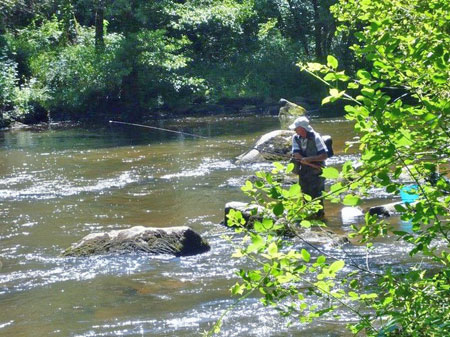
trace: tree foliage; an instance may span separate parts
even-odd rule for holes
[[[262,0],[171,0],[149,1],[127,0],[67,0],[61,1],[9,0],[0,4],[0,55],[16,65],[17,76],[16,87],[33,80],[38,88],[44,88],[49,95],[41,97],[40,106],[54,118],[86,119],[103,114],[119,114],[128,119],[137,119],[158,109],[175,110],[199,102],[214,103],[224,99],[245,98],[257,98],[268,101],[278,101],[280,97],[296,97],[301,90],[303,96],[317,96],[317,87],[309,76],[300,73],[294,65],[298,59],[309,60],[322,59],[329,51],[338,47],[340,40],[334,37],[334,21],[329,12],[331,1],[295,0],[284,1]],[[15,106],[15,100],[1,106]]]
[[[287,227],[301,239],[297,228],[320,225],[307,219],[319,202],[301,194],[297,184],[286,190],[281,188],[271,174],[258,173],[259,180],[253,183],[247,182],[243,189],[257,205],[264,206],[265,218],[251,229],[247,228],[241,214],[237,212],[230,214],[231,223],[244,233],[243,241],[234,256],[255,261],[255,267],[239,271],[243,281],[233,287],[232,292],[238,294],[256,289],[263,295],[263,303],[276,306],[282,314],[304,321],[332,312],[337,308],[346,308],[358,318],[358,322],[350,326],[352,333],[373,336],[447,336],[450,332],[450,268],[449,241],[450,199],[450,184],[448,180],[450,90],[449,86],[450,30],[449,19],[450,1],[363,0],[359,1],[341,1],[331,9],[339,22],[339,31],[344,34],[357,30],[356,37],[358,41],[352,48],[362,64],[368,64],[350,76],[339,66],[338,58],[328,55],[326,64],[300,62],[299,66],[328,87],[329,95],[323,99],[323,104],[343,99],[349,103],[345,108],[347,118],[355,123],[355,130],[360,136],[361,166],[355,169],[350,161],[344,164],[340,173],[335,168],[325,169],[323,175],[330,179],[340,178],[323,198],[351,206],[359,204],[369,189],[377,187],[397,196],[405,185],[400,175],[406,172],[419,198],[415,202],[396,205],[401,220],[411,224],[411,231],[401,231],[374,216],[366,214],[364,224],[353,226],[352,238],[371,249],[378,238],[385,236],[405,242],[410,248],[411,261],[401,270],[386,268],[381,274],[352,263],[351,258],[344,261],[321,254],[320,248],[300,251],[282,236]],[[305,299],[307,295],[327,300],[311,307]],[[338,262],[342,284],[338,286],[333,272]],[[277,164],[274,173],[288,169]],[[428,264],[413,262],[419,257]]]

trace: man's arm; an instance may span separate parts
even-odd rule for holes
[[[314,162],[318,162],[325,161],[328,157],[326,151],[315,156],[306,157],[302,157],[300,161],[301,163],[304,162],[309,162],[307,163]]]

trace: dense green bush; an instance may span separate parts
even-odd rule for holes
[[[48,88],[49,94],[44,104],[54,118],[69,118],[74,119],[93,118],[95,114],[109,113],[114,105],[118,113],[132,115],[137,118],[141,113],[163,105],[180,103],[183,99],[202,89],[202,80],[188,75],[183,71],[190,59],[183,55],[183,50],[191,42],[185,37],[175,38],[168,36],[166,30],[148,30],[142,29],[126,38],[120,33],[107,33],[104,37],[105,46],[100,52],[95,47],[95,28],[78,26],[76,44],[66,43],[63,37],[63,24],[54,17],[44,21],[39,26],[35,23],[20,30],[20,34],[7,36],[9,46],[20,63],[23,73],[35,77],[41,85]],[[17,75],[17,63],[14,71]],[[33,80],[33,85],[38,82]]]
[[[13,106],[14,96],[14,91],[17,85],[17,64],[4,56],[0,58],[0,110],[2,114],[0,118],[0,127],[3,127],[10,123]]]
[[[109,34],[105,36],[105,50],[101,53],[97,53],[95,47],[94,30],[90,28],[80,28],[78,36],[78,43],[49,51],[45,50],[31,59],[30,66],[33,74],[49,87],[51,94],[48,104],[49,110],[57,114],[59,109],[72,114],[76,114],[81,118],[88,109],[91,99],[98,94],[106,99],[112,94],[117,93],[123,75],[131,71],[122,65],[115,64],[115,54],[120,47],[123,37],[117,34]]]
[[[34,78],[27,80],[20,84],[18,74],[17,63],[5,56],[0,56],[0,127],[5,127],[15,121],[28,122],[34,122],[46,119],[46,114],[42,104],[44,104],[48,97],[46,88],[44,87]]]

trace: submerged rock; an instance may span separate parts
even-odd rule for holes
[[[278,224],[284,224],[284,230],[280,231],[280,234],[286,235],[293,238],[308,241],[309,243],[324,244],[330,244],[334,246],[338,246],[349,243],[348,238],[344,235],[339,234],[329,229],[315,228],[316,229],[308,228],[304,228],[297,225],[287,225],[286,220],[284,217],[277,218],[273,215],[272,219]],[[225,213],[224,224],[228,225],[228,220],[227,216],[231,210],[240,211],[244,219],[246,220],[245,227],[252,228],[255,221],[261,221],[263,218],[263,207],[258,205],[251,204],[243,202],[238,202],[235,201],[229,202],[225,205]]]
[[[243,202],[234,201],[226,203],[225,207],[224,224],[228,226],[229,219],[227,217],[231,210],[240,211],[245,221],[246,221],[245,226],[253,226],[253,222],[262,220],[263,214],[263,208],[260,206]]]
[[[136,226],[128,229],[99,233],[93,233],[86,236],[63,252],[63,256],[85,256],[112,253],[118,253],[143,252],[151,254],[167,254],[177,256],[187,256],[199,254],[209,251],[210,247],[208,243],[198,234],[190,228],[186,226],[163,228],[152,228],[141,226]]]
[[[311,244],[317,244],[330,245],[336,247],[343,246],[341,245],[349,244],[350,242],[346,235],[339,234],[327,228],[326,229],[322,228],[310,228],[304,229],[306,228],[297,227],[294,231],[295,237],[303,241],[306,241]]]
[[[396,204],[397,205],[401,205],[405,206],[403,202],[393,202],[395,203],[391,203],[377,206],[371,207],[368,211],[370,215],[376,215],[385,217],[389,217],[399,212],[395,209]]]

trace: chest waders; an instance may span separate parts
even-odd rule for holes
[[[321,196],[323,191],[325,190],[325,178],[321,177],[322,170],[318,169],[305,165],[301,165],[299,176],[299,183],[301,187],[302,192],[311,196],[313,199]],[[306,157],[317,156],[317,149],[314,138],[307,138],[306,150],[303,150],[301,143],[300,137],[295,137],[295,140],[303,151]],[[323,216],[324,212],[323,209],[318,212],[317,216]],[[321,166],[325,166],[323,162],[313,162]],[[323,207],[323,199],[321,202]]]

